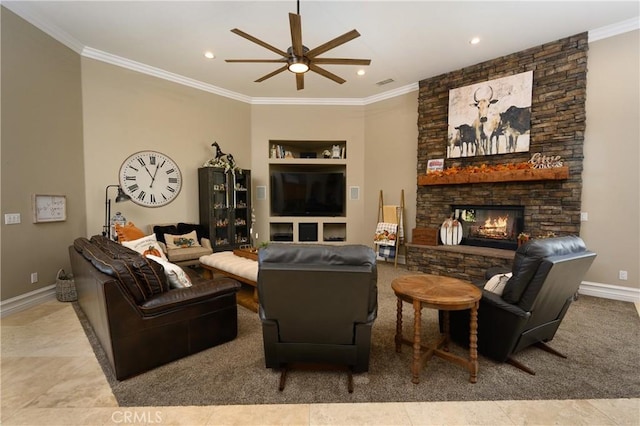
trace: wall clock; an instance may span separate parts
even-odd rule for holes
[[[139,205],[147,207],[159,207],[168,204],[178,196],[182,185],[182,178],[180,170],[176,163],[166,155],[155,151],[148,150],[135,153],[130,156],[122,163],[119,173],[119,182],[123,191],[130,196],[132,201]]]

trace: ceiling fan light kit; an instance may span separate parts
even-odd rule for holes
[[[289,13],[290,28],[292,45],[288,48],[286,52],[271,45],[236,28],[230,31],[279,55],[279,58],[271,59],[227,59],[226,62],[233,63],[284,63],[287,64],[270,73],[254,81],[261,82],[286,70],[296,74],[296,85],[298,91],[304,89],[304,73],[312,71],[340,84],[346,81],[340,77],[317,65],[319,64],[334,65],[370,65],[371,59],[331,58],[319,58],[318,56],[330,50],[348,42],[361,35],[354,29],[313,49],[309,49],[302,44],[301,17],[299,13],[299,0],[298,3],[298,14]]]
[[[309,61],[305,58],[300,58],[294,57],[288,61],[288,71],[298,74],[305,73],[309,70]]]

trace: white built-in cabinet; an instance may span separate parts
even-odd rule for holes
[[[271,199],[269,205],[269,241],[274,242],[317,243],[343,243],[347,241],[347,190],[346,186],[347,166],[347,146],[346,141],[296,141],[270,140],[268,148],[270,185],[273,172],[298,172],[302,171],[336,173],[343,173],[345,177],[341,190],[344,195],[344,213],[335,215],[310,216],[287,216],[275,214],[271,208]],[[270,188],[269,197],[275,196],[274,188]]]

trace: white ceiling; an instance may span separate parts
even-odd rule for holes
[[[639,1],[491,1],[300,1],[300,11],[304,46],[312,48],[353,29],[360,31],[360,37],[325,53],[321,57],[369,58],[373,61],[369,67],[327,65],[323,67],[348,81],[341,85],[309,71],[305,76],[305,89],[297,92],[294,75],[286,71],[261,83],[253,81],[277,68],[279,64],[226,63],[224,59],[251,58],[276,58],[274,53],[230,32],[235,27],[285,51],[291,45],[288,14],[296,11],[296,0],[275,1],[2,1],[3,5],[85,56],[110,62],[251,102],[268,101],[262,98],[300,101],[359,100],[374,99],[412,88],[421,80],[586,31],[598,30],[604,37],[610,29],[638,29],[640,6]],[[209,49],[217,55],[212,61],[203,57],[203,53]],[[468,41],[475,36],[482,38],[479,45],[471,45]],[[362,78],[355,74],[360,67],[367,71]],[[392,78],[392,83],[380,86],[375,83]]]

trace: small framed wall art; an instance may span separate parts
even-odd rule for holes
[[[32,197],[33,219],[33,223],[55,222],[62,221],[66,221],[66,196],[62,195],[54,195],[34,194]]]

